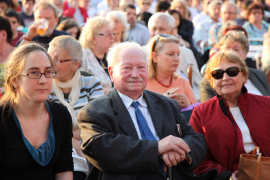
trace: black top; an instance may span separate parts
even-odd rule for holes
[[[191,47],[193,47],[193,43],[192,38],[194,31],[194,27],[192,22],[188,20],[184,19],[183,19],[181,23],[182,25],[181,29],[178,29],[178,34],[181,35],[182,38],[189,43]]]
[[[49,47],[48,46],[52,39],[58,36],[63,35],[70,35],[70,34],[64,31],[59,31],[55,29],[53,33],[50,37],[44,36],[46,37],[39,36],[39,35],[33,38],[32,41],[39,43],[43,45],[45,45],[45,47]],[[16,46],[18,46],[22,40],[22,38],[18,41]]]
[[[34,14],[30,15],[30,16],[26,14],[22,11],[20,14],[21,25],[25,27],[29,27],[32,23],[33,25],[34,19]]]
[[[0,118],[1,116],[0,125],[0,179],[3,180],[47,180],[55,180],[55,174],[67,171],[73,171],[72,148],[72,122],[71,117],[66,107],[61,104],[56,103],[48,101],[52,113],[53,119],[53,127],[55,139],[55,149],[54,154],[52,158],[49,163],[45,166],[40,166],[32,157],[30,153],[24,143],[22,137],[21,133],[18,127],[15,122],[14,118],[12,114],[4,121],[5,126],[2,121],[3,107],[0,107]],[[4,112],[7,114],[7,111]]]

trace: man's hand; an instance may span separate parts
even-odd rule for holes
[[[166,166],[170,167],[175,166],[179,163],[185,160],[185,155],[181,155],[175,152],[171,151],[170,152],[164,153],[162,156],[162,158],[164,162],[166,165]]]
[[[26,32],[25,37],[31,39],[37,36],[38,35],[37,32],[37,27],[38,27],[43,24],[42,23],[41,21],[37,21],[30,26],[29,27],[27,33]]]
[[[184,140],[178,137],[177,137],[170,135],[158,141],[158,154],[161,155],[170,151],[172,151],[176,152],[181,155],[185,156],[185,153],[189,153],[190,152],[190,148],[189,147],[185,142]]]
[[[230,180],[238,180],[237,175],[238,175],[238,171],[235,171],[230,178]]]

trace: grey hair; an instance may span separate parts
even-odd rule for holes
[[[231,5],[234,6],[234,7],[236,11],[237,14],[237,6],[234,2],[230,1],[227,1],[223,3],[221,9],[224,7],[229,6],[227,5]]]
[[[50,3],[45,0],[41,0],[37,3],[36,3],[33,10],[33,11],[35,15],[35,12],[39,9],[44,9],[51,8],[54,12],[55,17],[57,18],[59,14],[59,13],[56,6],[55,5]]]
[[[108,56],[107,54],[108,67],[112,67],[116,64],[118,59],[119,59],[119,54],[120,50],[127,49],[137,49],[141,51],[144,57],[144,59],[147,65],[147,63],[148,53],[146,48],[144,48],[137,43],[133,42],[122,42],[124,43],[119,43],[114,45],[113,47],[109,49]]]
[[[215,1],[210,2],[207,8],[207,10],[208,12],[212,10],[215,5],[219,5],[222,6],[222,1],[218,0],[213,0]]]
[[[148,22],[148,28],[152,27],[155,20],[161,18],[166,18],[166,20],[172,30],[175,26],[175,19],[170,14],[162,12],[158,12],[154,14],[150,17],[150,18]]]
[[[68,52],[68,55],[71,59],[82,62],[83,57],[83,53],[82,48],[80,44],[74,37],[67,35],[61,35],[63,36],[58,36],[53,39],[49,44],[49,48],[48,51],[50,51],[50,48],[53,47],[57,47],[62,48]]]
[[[112,11],[110,12],[106,15],[106,19],[110,19],[110,17],[116,18],[116,19],[120,20],[122,24],[125,28],[125,29],[122,35],[122,40],[124,40],[128,38],[128,33],[130,28],[130,24],[127,21],[127,17],[125,13],[124,12],[116,11]]]

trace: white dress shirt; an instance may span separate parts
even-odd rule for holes
[[[138,107],[141,111],[152,133],[157,140],[158,142],[159,138],[159,137],[155,129],[150,113],[147,107],[147,105],[145,99],[143,98],[143,94],[136,100],[134,100],[127,96],[123,94],[118,91],[117,91],[124,104],[128,111],[130,115],[136,130],[138,135],[139,139],[142,139],[139,127],[137,121],[136,115],[135,113],[135,109],[131,104],[136,101],[139,102],[139,106]]]

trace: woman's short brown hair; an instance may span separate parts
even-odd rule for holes
[[[262,15],[264,16],[264,7],[261,5],[257,3],[253,3],[249,5],[247,9],[247,11],[248,17],[250,15],[252,10],[258,9],[262,11]]]
[[[245,61],[238,56],[238,54],[233,51],[224,51],[226,52],[219,51],[221,52],[217,52],[213,57],[211,57],[207,64],[207,67],[205,73],[205,78],[209,81],[211,86],[213,87],[213,79],[211,74],[214,69],[223,61],[227,61],[227,62],[239,64],[240,68],[242,69],[241,73],[246,77],[246,81],[244,82],[245,84],[248,78],[249,72],[247,65],[246,67],[246,65]]]

